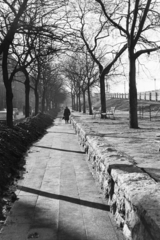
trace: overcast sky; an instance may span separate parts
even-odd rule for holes
[[[138,92],[157,90],[160,89],[160,58],[156,52],[156,54],[154,53],[155,54],[151,54],[148,56],[147,54],[143,55],[139,58],[139,64],[137,64],[137,88]],[[126,66],[125,69],[126,75],[126,79],[125,77],[119,78],[119,82],[116,81],[115,83],[111,82],[110,83],[110,92],[114,93],[118,92],[121,93],[128,92],[128,73],[127,75],[128,70],[128,66]],[[126,55],[126,61],[127,59],[127,53]]]

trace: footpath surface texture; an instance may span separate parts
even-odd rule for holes
[[[48,133],[39,141],[34,144],[27,153],[26,160],[26,172],[23,179],[18,182],[18,188],[16,192],[18,199],[14,204],[7,218],[5,225],[2,229],[0,235],[0,240],[23,240],[28,239],[51,240],[123,240],[123,237],[120,230],[118,230],[107,205],[103,198],[101,193],[88,167],[85,154],[80,148],[75,132],[70,124],[65,124],[63,120],[57,118],[54,125],[48,129]]]

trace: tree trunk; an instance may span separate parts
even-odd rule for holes
[[[20,18],[24,12],[26,8],[28,1],[29,0],[24,0],[26,1],[22,1],[22,2],[18,11],[18,12],[15,17],[3,41],[1,42],[0,47],[0,54],[4,53],[6,46],[9,46],[12,42],[14,38],[14,36],[16,32],[18,27],[18,23]]]
[[[6,90],[6,99],[7,115],[7,126],[9,127],[13,127],[13,104],[12,102],[13,98],[12,87],[12,83],[9,79],[8,74],[8,57],[9,45],[10,44],[6,45],[3,52],[2,67],[3,75],[3,79]]]
[[[40,58],[37,59],[38,63],[38,73],[36,78],[34,91],[35,95],[35,115],[37,115],[39,111],[39,94],[38,89],[41,73],[41,71]]]
[[[41,108],[42,106],[42,110],[41,110],[43,114],[45,110],[45,89],[43,89],[42,98],[41,106],[42,104]]]
[[[51,100],[50,109],[51,111],[53,108],[53,102]]]
[[[35,115],[37,115],[39,111],[39,94],[37,89],[35,87],[35,92],[34,90],[35,94]]]
[[[73,96],[73,109],[74,111],[76,109],[75,105],[76,107],[75,98],[75,93]]]
[[[106,102],[105,87],[105,79],[103,75],[100,75],[100,89],[101,103],[101,111],[102,113],[106,113]]]
[[[29,74],[28,73],[25,69],[24,72],[26,78],[25,83],[25,117],[29,117],[30,113],[30,105],[29,100],[30,86]]]
[[[50,100],[48,92],[46,90],[45,95],[45,100],[46,104],[45,108],[45,112],[50,112],[52,107],[52,101]],[[46,97],[47,96],[49,97]]]
[[[78,111],[79,107],[79,99],[78,101],[79,98],[77,93],[76,98],[76,111]]]
[[[79,103],[78,102],[79,107],[78,111],[81,112],[81,94],[79,93],[78,101]]]
[[[12,99],[13,101],[13,96],[11,82],[8,82],[6,90],[6,98],[7,114],[7,126],[9,127],[13,127],[13,104]]]
[[[88,99],[89,111],[89,115],[93,115],[92,104],[91,99],[90,90],[89,83],[88,86]]]
[[[136,62],[133,51],[129,50],[129,122],[130,128],[138,128],[138,124],[137,109],[137,96],[136,79]]]
[[[86,102],[85,95],[85,91],[83,91],[83,113],[86,113]]]
[[[72,109],[75,110],[75,94],[71,92],[72,105]]]
[[[72,109],[74,109],[74,103],[73,100],[74,102],[73,97],[73,93],[71,91],[71,97],[72,105]]]

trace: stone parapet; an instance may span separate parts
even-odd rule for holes
[[[158,183],[140,168],[136,166],[130,157],[123,152],[119,151],[102,137],[94,134],[90,133],[89,128],[82,122],[76,122],[76,118],[72,116],[71,121],[74,128],[78,136],[80,143],[85,150],[88,156],[88,161],[89,161],[103,191],[105,197],[110,205],[110,209],[113,214],[118,225],[122,230],[126,239],[129,240],[160,240],[160,184]]]

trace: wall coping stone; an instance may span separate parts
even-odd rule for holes
[[[123,201],[126,201],[126,205],[127,207],[127,202],[130,203],[129,212],[130,216],[123,220],[123,231],[126,239],[131,240],[160,240],[160,183],[158,183],[140,168],[136,166],[130,157],[119,151],[102,137],[101,136],[90,133],[89,128],[83,123],[77,122],[73,115],[71,121],[73,126],[79,137],[80,143],[83,147],[87,149],[88,155],[92,155],[93,161],[97,161],[97,166],[102,169],[99,172],[100,181],[104,182],[105,174],[109,174],[116,187],[114,194],[113,192],[114,199],[115,195],[120,193],[118,192],[123,192]],[[142,222],[142,226],[138,228],[137,232],[142,235],[137,236],[134,228],[138,222]],[[132,207],[133,213],[130,212]]]

